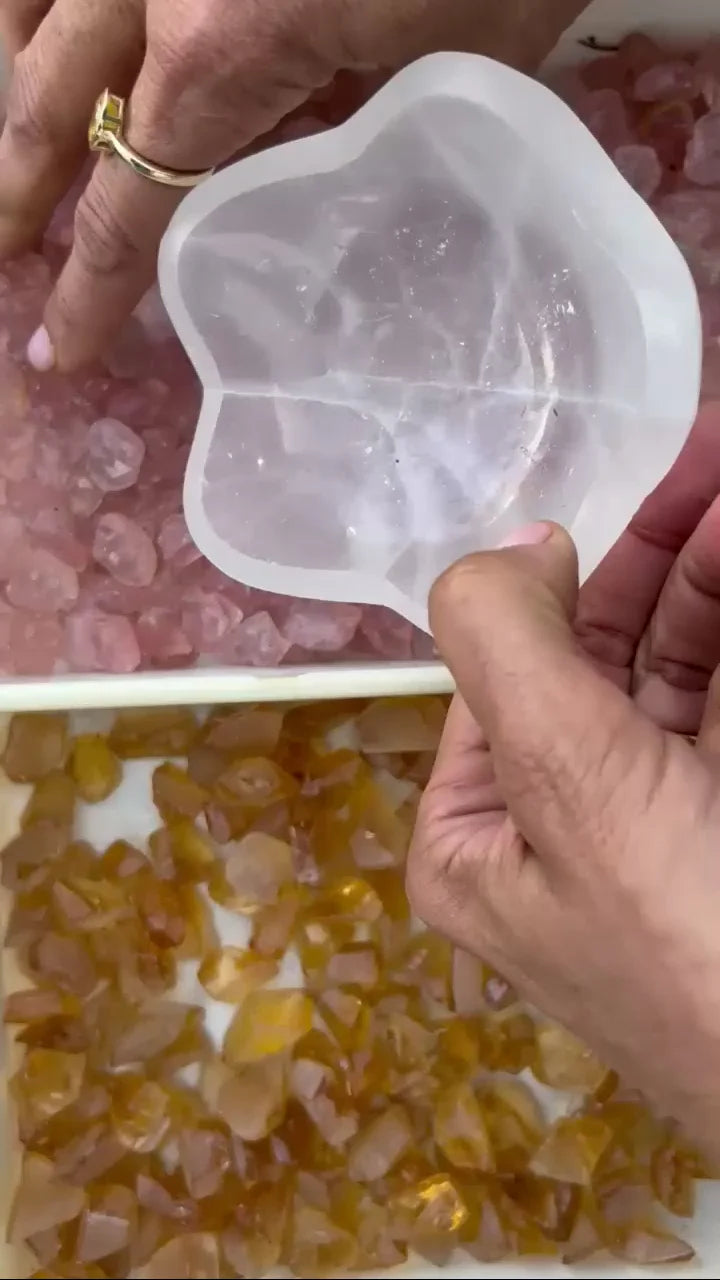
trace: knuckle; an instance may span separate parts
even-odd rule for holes
[[[54,117],[43,86],[42,71],[32,50],[28,48],[16,56],[6,104],[6,123],[15,144],[23,147],[52,146],[60,143],[54,123]]]
[[[141,250],[124,227],[104,189],[102,181],[96,176],[86,189],[77,207],[74,224],[74,251],[79,266],[88,274],[105,276],[123,272],[132,268],[142,258]]]

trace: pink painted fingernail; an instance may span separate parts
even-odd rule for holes
[[[40,372],[47,372],[55,366],[55,352],[46,327],[42,324],[34,333],[28,342],[27,351],[27,359],[34,369]]]
[[[511,533],[498,543],[498,549],[527,545],[535,545],[540,544],[548,540],[552,534],[552,526],[546,522],[533,522]]]

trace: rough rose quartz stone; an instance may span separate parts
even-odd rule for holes
[[[260,612],[242,622],[233,633],[231,655],[233,661],[241,665],[273,667],[280,664],[291,647],[290,643],[280,632],[269,613]]]
[[[413,641],[414,629],[411,623],[389,609],[378,607],[364,612],[360,625],[360,633],[374,652],[389,659],[400,660],[410,660],[413,656]]]
[[[691,101],[699,95],[699,83],[695,68],[688,61],[682,60],[661,62],[650,67],[639,75],[634,86],[634,98],[640,102],[658,102],[674,100],[682,100]]]
[[[65,643],[65,654],[70,667],[81,672],[103,671],[120,674],[132,672],[139,667],[141,659],[140,648],[131,622],[125,617],[104,614],[98,611],[87,611],[73,614],[66,620]]]
[[[142,439],[129,427],[117,419],[105,418],[92,423],[87,433],[85,465],[88,477],[101,492],[121,491],[132,487],[137,481],[145,454],[145,445]]]
[[[587,95],[578,108],[578,113],[590,131],[604,148],[611,153],[619,147],[631,141],[631,137],[626,106],[620,93],[613,89],[600,89]]]
[[[193,589],[184,595],[182,610],[182,623],[184,632],[189,639],[193,648],[199,653],[212,653],[219,652],[230,644],[244,617],[243,611],[229,599],[219,593]]]
[[[698,185],[711,187],[720,185],[720,111],[700,117],[697,121],[688,146],[684,169],[685,175],[690,181]]]
[[[195,562],[201,558],[201,553],[192,539],[183,514],[178,512],[168,516],[163,520],[158,536],[158,545],[164,560],[170,562],[177,568],[185,567]]]
[[[39,548],[22,550],[8,578],[7,599],[13,606],[33,612],[55,614],[69,610],[78,599],[79,589],[78,575],[74,569],[49,551]]]
[[[635,144],[628,144],[617,149],[613,157],[616,165],[627,181],[639,195],[648,201],[656,193],[662,182],[662,168],[657,153],[652,147]]]
[[[119,513],[109,513],[100,516],[96,524],[92,547],[93,558],[114,578],[128,586],[148,586],[154,578],[157,567],[157,555],[152,540],[138,523]]]
[[[362,609],[359,605],[303,600],[298,600],[291,603],[283,628],[284,636],[290,644],[309,651],[335,653],[345,648],[354,637],[362,616]]]
[[[141,652],[143,658],[153,665],[167,667],[187,666],[192,657],[194,647],[183,629],[178,609],[158,606],[147,609],[139,615],[135,629]]]
[[[12,661],[12,669],[17,676],[38,676],[50,673],[54,670],[60,656],[63,637],[63,628],[61,622],[55,617],[13,609],[10,615],[9,638],[9,650]]]

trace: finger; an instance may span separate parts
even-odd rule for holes
[[[16,59],[8,94],[6,123],[0,141],[0,258],[33,244],[46,226],[54,209],[80,169],[87,153],[87,127],[95,100],[108,82],[121,89],[140,61],[143,31],[141,9],[133,0],[121,0],[113,6],[102,0],[56,0],[26,49]]]
[[[649,626],[640,644],[634,666],[631,690],[636,703],[659,725],[674,732],[691,735],[698,731],[712,674],[720,661],[720,499],[716,499],[676,559],[663,588]]]
[[[664,768],[664,735],[641,716],[627,699],[588,662],[570,628],[577,594],[577,559],[571,540],[557,525],[534,526],[522,536],[536,543],[466,558],[437,582],[431,595],[431,620],[436,642],[469,709],[487,735],[499,789],[521,833],[540,856],[555,857],[617,835],[629,810],[648,804]]]
[[[228,11],[226,26],[203,25],[204,8],[200,5],[191,26],[160,28],[148,26],[148,51],[128,105],[126,139],[135,149],[161,167],[183,170],[204,170],[222,163],[248,142],[276,124],[291,109],[303,102],[312,88],[328,79],[327,64],[308,55],[278,66],[278,49],[264,30],[251,25],[251,14],[261,13],[255,7],[237,6]],[[58,366],[69,370],[101,353],[154,278],[160,240],[182,193],[139,177],[115,157],[101,158],[77,210],[73,250],[47,309],[46,322]]]
[[[696,741],[696,750],[705,756],[717,759],[720,754],[720,667],[715,672],[710,682],[702,718]]]
[[[625,532],[581,590],[576,621],[576,632],[585,648],[597,661],[603,673],[624,689],[630,689],[635,651],[648,625],[663,586],[677,555],[720,491],[720,404],[709,403],[702,408],[685,446],[671,471],[641,507]]]
[[[425,792],[428,813],[442,813],[443,820],[461,821],[470,817],[476,826],[483,815],[494,817],[505,808],[496,781],[487,740],[460,693],[455,693],[446,720],[431,776]]]
[[[11,63],[17,54],[29,41],[52,4],[52,0],[1,0],[0,5],[0,48],[4,49],[7,57]]]

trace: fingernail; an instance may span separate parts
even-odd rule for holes
[[[549,539],[552,533],[552,526],[546,522],[533,522],[511,533],[498,543],[498,549],[527,545],[539,545]]]
[[[40,372],[47,372],[55,366],[55,352],[46,327],[42,324],[30,338],[27,348],[27,358],[32,367]]]

